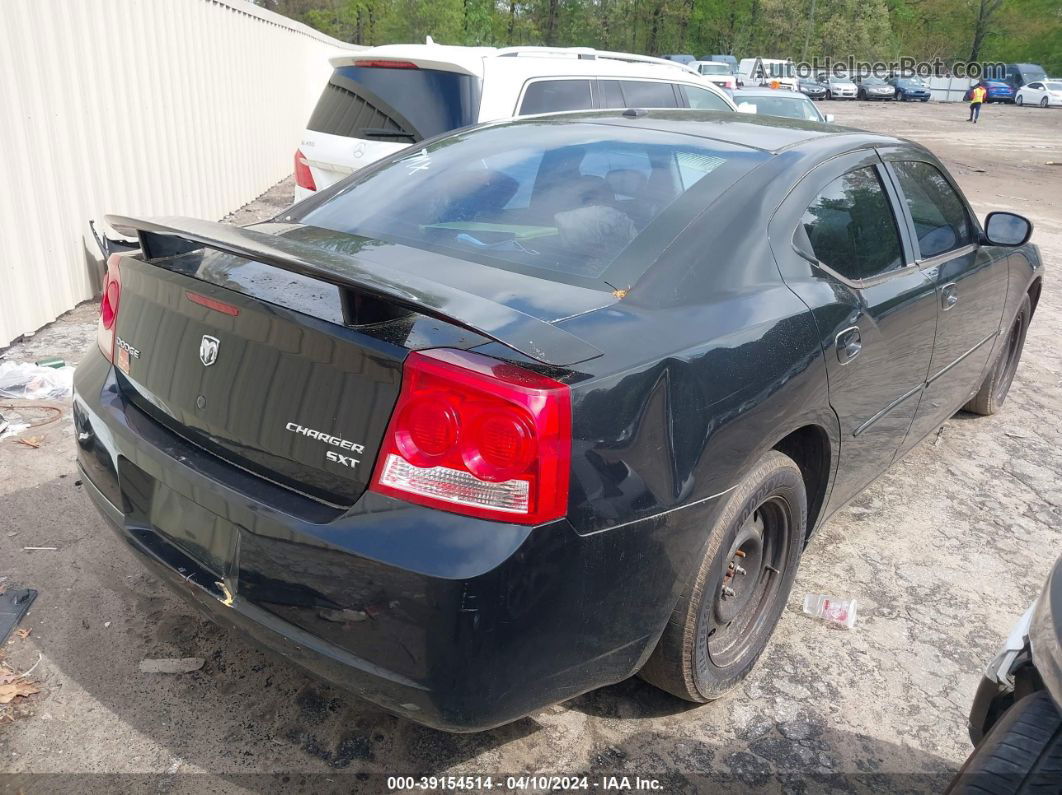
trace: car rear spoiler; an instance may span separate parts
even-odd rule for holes
[[[365,259],[247,228],[189,218],[174,217],[147,219],[107,214],[105,221],[116,231],[138,235],[144,256],[148,259],[179,255],[203,247],[215,249],[335,285],[343,290],[353,290],[383,298],[399,306],[458,325],[490,338],[543,364],[565,367],[599,357],[603,352],[584,340],[547,322],[501,303],[426,277],[392,269]]]

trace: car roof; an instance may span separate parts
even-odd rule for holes
[[[329,58],[332,67],[355,65],[357,61],[379,59],[411,61],[422,67],[463,73],[482,78],[489,62],[510,71],[524,71],[531,75],[569,74],[577,76],[601,74],[616,75],[665,76],[669,80],[680,76],[700,78],[696,70],[678,61],[635,54],[574,47],[568,48],[531,46],[502,48],[431,44],[401,44],[383,45]]]
[[[900,139],[836,125],[771,116],[718,111],[708,111],[688,109],[651,109],[637,111],[637,116],[630,110],[600,110],[550,114],[537,117],[526,117],[506,123],[517,124],[527,120],[548,118],[564,121],[580,120],[586,123],[632,127],[691,136],[773,153],[795,148],[807,143],[836,141],[836,151],[846,151],[862,145],[882,145],[906,143]]]

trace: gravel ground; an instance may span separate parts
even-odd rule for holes
[[[70,416],[32,433],[45,437],[38,450],[5,440],[0,447],[0,574],[41,592],[24,624],[33,634],[5,645],[6,660],[21,671],[43,656],[35,673],[43,691],[14,711],[15,721],[0,726],[0,790],[83,791],[89,787],[202,792],[297,788],[383,791],[389,774],[580,773],[655,778],[664,792],[724,787],[738,791],[939,791],[970,750],[964,722],[979,675],[1018,616],[1035,596],[1060,548],[1062,445],[1062,296],[1050,274],[1010,399],[996,418],[955,417],[823,527],[806,552],[791,603],[760,665],[743,686],[720,702],[697,707],[681,704],[636,680],[601,689],[488,733],[455,736],[416,726],[320,683],[205,621],[146,574],[102,523],[77,485]],[[1062,111],[989,106],[976,127],[965,122],[965,108],[957,105],[831,103],[839,123],[906,136],[925,143],[947,162],[979,211],[1011,208],[1032,218],[1048,267],[1062,260],[1062,169],[1045,163],[1062,161]],[[4,355],[17,361],[57,354],[73,362],[93,339],[94,306],[83,305]],[[862,602],[859,624],[849,632],[801,616],[798,602],[809,591],[854,596]],[[177,676],[139,673],[142,658],[204,656],[203,669]],[[241,221],[274,213],[291,194],[288,182],[239,213]],[[58,551],[26,552],[24,546],[55,546]]]

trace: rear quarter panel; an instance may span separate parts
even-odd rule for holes
[[[563,327],[604,350],[606,355],[583,365],[587,370],[573,381],[573,461],[569,519],[578,534],[594,534],[642,523],[646,548],[626,565],[654,565],[656,575],[672,585],[674,599],[693,571],[717,515],[734,485],[768,450],[793,431],[810,424],[825,432],[832,450],[838,449],[838,425],[828,401],[826,374],[818,332],[806,306],[782,282],[764,235],[767,213],[778,196],[758,189],[753,180],[743,180],[738,197],[717,203],[673,243],[627,298],[607,308],[562,322]],[[658,618],[662,624],[674,601]]]

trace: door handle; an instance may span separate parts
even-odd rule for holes
[[[850,327],[838,333],[835,339],[836,351],[837,358],[841,364],[847,364],[858,356],[862,349],[861,336],[860,331],[858,327]]]
[[[941,297],[942,307],[945,312],[955,306],[958,302],[959,298],[956,284],[952,283],[943,286],[941,290]]]

